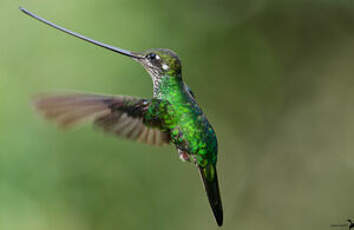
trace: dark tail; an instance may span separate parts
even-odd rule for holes
[[[216,220],[218,226],[222,226],[223,222],[223,211],[221,199],[219,189],[217,174],[215,166],[211,164],[210,164],[205,167],[202,167],[198,166],[200,174],[202,178],[205,190],[207,194],[209,202]]]

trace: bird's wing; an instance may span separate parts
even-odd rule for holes
[[[47,119],[55,121],[62,127],[70,127],[85,120],[93,120],[95,125],[101,127],[104,131],[115,134],[119,136],[145,143],[155,145],[160,145],[169,143],[169,134],[161,130],[156,126],[152,127],[144,121],[144,116],[152,100],[127,96],[108,96],[88,94],[72,93],[74,94],[41,96],[36,99],[34,105]]]

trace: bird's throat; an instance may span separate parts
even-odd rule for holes
[[[184,84],[181,78],[166,75],[162,77],[154,80],[153,84],[154,86],[154,97],[156,97],[160,99],[164,99],[168,100],[173,103],[173,102],[177,102],[182,100],[185,95],[184,88]]]

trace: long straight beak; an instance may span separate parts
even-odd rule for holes
[[[87,37],[75,32],[69,30],[65,28],[55,24],[41,17],[36,15],[29,11],[24,8],[20,7],[19,9],[24,13],[43,23],[44,23],[52,27],[68,34],[83,40],[93,44],[107,49],[136,59],[144,59],[144,56],[140,55],[139,54],[116,47],[97,41]]]

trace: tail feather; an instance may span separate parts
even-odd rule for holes
[[[211,164],[205,167],[198,166],[199,171],[203,181],[204,187],[208,197],[209,202],[216,220],[218,226],[222,226],[223,222],[223,210],[222,205],[219,188],[217,175],[215,166]]]

